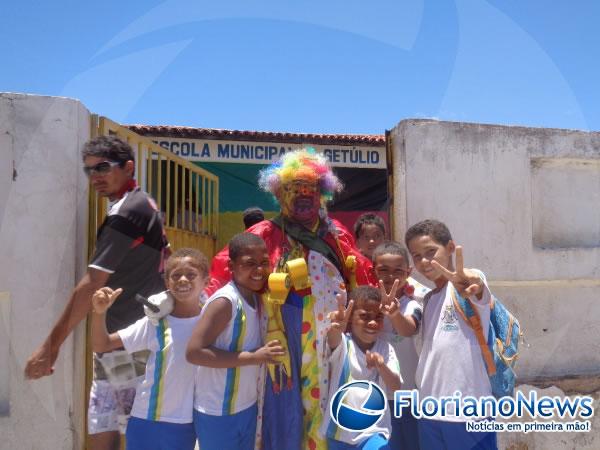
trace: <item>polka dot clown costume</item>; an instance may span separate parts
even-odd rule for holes
[[[263,221],[246,230],[263,238],[268,248],[273,272],[269,278],[269,290],[262,296],[261,325],[265,341],[278,338],[287,349],[287,355],[278,366],[270,366],[264,371],[258,383],[259,395],[259,418],[257,430],[257,447],[267,450],[326,449],[328,445],[318,432],[324,414],[328,414],[328,348],[326,344],[326,334],[329,324],[326,313],[337,308],[336,294],[345,295],[346,286],[369,283],[370,264],[355,247],[352,235],[338,222],[327,217],[326,202],[343,188],[323,157],[311,149],[288,152],[277,162],[260,172],[259,181],[261,188],[273,194],[280,206],[282,212],[271,220]],[[227,267],[228,249],[224,248],[213,260],[207,293],[211,294],[231,279]]]

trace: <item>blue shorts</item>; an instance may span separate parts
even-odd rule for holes
[[[357,445],[354,445],[339,441],[329,438],[327,439],[328,445],[328,450],[352,450],[356,449],[361,450],[388,450],[392,448],[388,444],[388,442],[383,435],[379,434],[375,434],[370,437],[364,441]]]
[[[419,450],[418,420],[411,414],[410,405],[402,407],[402,416],[397,418],[391,415],[391,434],[389,442],[389,446],[393,449],[412,450]],[[394,402],[389,402],[389,410],[393,412],[394,410]]]
[[[194,425],[201,450],[253,450],[255,442],[258,410],[256,403],[254,405],[235,414],[223,416],[217,416],[205,414],[198,411],[194,410]]]
[[[426,419],[421,418],[418,422],[419,434],[419,439],[421,447],[428,450],[497,450],[497,438],[495,432],[472,432],[466,431],[466,422],[451,422]]]
[[[130,417],[127,425],[126,436],[126,446],[127,450],[193,450],[196,442],[196,437],[193,424],[189,423],[182,424],[147,420],[135,417]]]

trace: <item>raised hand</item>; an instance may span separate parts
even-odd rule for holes
[[[340,294],[336,294],[336,298],[338,305],[338,310],[330,312],[328,316],[331,322],[330,328],[337,330],[342,333],[346,330],[349,319],[350,319],[354,303],[351,299],[346,308],[345,301],[345,297]]]
[[[386,364],[384,358],[381,354],[367,350],[366,355],[367,369],[376,369],[388,390],[399,390],[401,386],[400,376],[398,372],[393,372]]]
[[[277,364],[281,363],[281,359],[286,353],[284,348],[281,344],[279,340],[271,340],[265,345],[254,352],[256,360],[260,363],[266,363]]]
[[[368,350],[366,352],[366,358],[367,368],[370,369],[374,368],[378,369],[385,365],[385,363],[384,359],[382,355],[376,352],[372,352]]]
[[[383,314],[389,317],[399,312],[399,308],[398,303],[395,299],[391,304],[386,304],[382,303],[380,306],[380,309]]]
[[[398,288],[399,288],[400,280],[396,279],[393,284],[391,289],[389,293],[387,292],[383,282],[383,280],[379,280],[379,288],[381,295],[381,301],[382,305],[391,305],[396,303],[396,296]]]
[[[114,290],[108,287],[104,287],[99,289],[93,294],[92,301],[92,305],[94,313],[99,314],[104,314],[107,310],[114,302],[123,291],[123,289],[121,288]]]
[[[466,297],[474,295],[481,297],[483,290],[483,282],[479,275],[474,271],[469,269],[465,269],[464,266],[462,250],[462,246],[456,246],[456,270],[453,272],[447,269],[434,260],[431,261],[431,265],[436,269],[449,281],[455,286],[461,296]]]

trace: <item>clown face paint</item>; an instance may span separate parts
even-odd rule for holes
[[[280,203],[283,216],[294,222],[298,223],[310,228],[315,224],[318,219],[320,204],[320,190],[318,184],[300,180],[295,180],[282,186],[278,198]]]

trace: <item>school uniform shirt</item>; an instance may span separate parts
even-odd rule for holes
[[[449,282],[437,292],[433,293],[425,305],[422,325],[423,345],[416,374],[416,381],[421,400],[428,395],[438,398],[443,396],[452,397],[456,391],[461,391],[462,397],[467,396],[479,397],[492,395],[491,387],[479,344],[474,332],[455,309],[451,294],[454,286]],[[472,295],[470,299],[479,314],[483,330],[489,330],[491,292],[485,282],[481,301]],[[433,417],[437,420],[459,422],[468,421],[469,417],[456,417],[453,402],[448,402],[445,417]],[[487,331],[484,336],[487,340]]]
[[[393,397],[393,391],[388,389],[381,378],[376,368],[367,368],[366,355],[355,343],[350,334],[343,334],[341,343],[334,349],[329,358],[330,366],[330,374],[329,399],[320,432],[328,438],[354,445],[358,445],[373,435],[382,434],[389,440],[391,429],[390,412],[387,404]],[[386,394],[386,411],[380,420],[370,428],[361,432],[354,432],[345,430],[337,426],[330,417],[330,406],[334,395],[340,387],[350,381],[367,380],[375,382]],[[383,356],[385,363],[390,370],[400,376],[400,365],[393,348],[385,339],[379,337],[376,341],[371,350]],[[364,402],[365,398],[357,398],[350,393],[343,402],[359,409]]]
[[[138,418],[148,420],[175,423],[193,423],[193,397],[196,366],[187,362],[185,355],[188,342],[200,316],[185,318],[180,318],[169,315],[159,321],[158,326],[153,325],[147,317],[142,318],[127,328],[118,331],[126,351],[130,353],[147,349],[151,351],[146,367],[145,377],[142,383],[138,385],[131,415]]]
[[[197,366],[196,377],[196,385],[194,399],[194,408],[201,413],[218,416],[232,415],[250,407],[257,402],[258,390],[259,365],[249,365],[232,368],[214,368],[203,366]],[[201,316],[206,310],[208,305],[219,298],[226,298],[231,303],[231,319],[226,327],[213,344],[215,348],[229,352],[253,351],[262,346],[260,331],[258,310],[247,303],[239,292],[234,282],[231,281],[212,295],[208,300],[202,311]],[[255,296],[256,304],[258,306],[258,296]]]
[[[414,336],[405,337],[398,334],[387,316],[384,321],[384,326],[382,336],[393,346],[397,359],[401,362],[403,380],[402,389],[416,389],[415,376],[419,357]],[[401,298],[396,300],[398,304],[400,314],[404,316],[408,315],[413,317],[417,325],[417,334],[420,328],[422,317],[422,306],[416,298],[403,295]],[[428,289],[423,287],[425,294]]]

